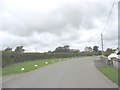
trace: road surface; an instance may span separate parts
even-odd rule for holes
[[[100,58],[98,57],[86,57],[84,58],[76,58],[72,60],[69,60],[55,63],[38,69],[33,71],[22,74],[21,74],[6,76],[3,77],[3,88],[118,88],[118,86],[114,83],[112,82],[101,73],[97,70],[94,64],[93,60],[97,60]]]

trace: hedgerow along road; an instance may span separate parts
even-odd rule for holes
[[[52,64],[46,66],[27,73],[13,75],[3,76],[3,88],[118,88],[118,86],[114,83],[111,81],[101,73],[97,70],[94,64],[93,60],[98,60],[101,58],[93,56],[95,57],[87,57],[79,58],[75,58],[72,60],[70,60],[59,62]]]

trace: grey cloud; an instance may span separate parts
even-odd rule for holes
[[[88,30],[91,29],[96,28],[96,26],[94,22],[93,23],[93,19],[97,18],[99,19],[104,18],[101,16],[106,16],[108,13],[105,11],[109,11],[107,7],[106,9],[106,4],[104,3],[95,2],[91,3],[85,3],[87,4],[79,3],[74,5],[74,4],[67,3],[63,5],[60,6],[50,13],[49,13],[46,15],[45,15],[42,13],[38,13],[39,11],[34,13],[34,12],[29,13],[13,11],[14,12],[8,12],[12,16],[8,17],[12,19],[8,20],[6,16],[2,21],[3,21],[2,29],[5,30],[7,30],[12,33],[23,36],[27,35],[31,35],[35,31],[40,33],[43,32],[50,32],[55,34],[59,34],[65,31],[67,31],[66,28],[67,25],[71,25],[73,27],[78,29],[80,28],[84,28]]]
[[[102,27],[103,26],[108,15],[113,1],[109,1],[111,3],[105,3],[108,1],[99,2],[89,2],[85,3],[81,1],[79,1],[75,3],[70,3],[70,1],[67,1],[67,3],[61,4],[52,11],[47,13],[43,13],[37,9],[38,11],[35,10],[35,12],[31,11],[26,12],[24,11],[18,11],[17,9],[11,10],[13,11],[6,10],[6,8],[3,9],[1,13],[0,18],[2,22],[0,24],[0,31],[5,31],[10,34],[2,39],[4,40],[3,44],[3,47],[9,46],[14,48],[17,45],[23,45],[26,49],[30,50],[35,50],[35,48],[40,48],[40,50],[52,50],[57,46],[65,44],[69,44],[75,48],[85,47],[87,45],[92,45],[90,46],[96,45],[94,44],[100,45],[99,41],[98,39],[99,35],[97,36],[96,33],[98,34],[102,31]],[[106,30],[105,37],[106,42],[110,42],[111,40],[116,40],[117,36],[116,34],[112,35],[116,26],[116,22],[113,19],[118,20],[114,17],[116,17],[116,13],[117,9],[114,9],[112,16],[113,14],[111,25],[108,25],[108,29]],[[93,21],[96,20],[102,24],[102,26],[101,27],[100,23],[97,27],[97,23]],[[91,33],[92,29],[95,33]],[[11,41],[7,41],[10,39],[11,37]],[[111,32],[108,31],[110,30]],[[108,44],[111,45],[110,43]]]

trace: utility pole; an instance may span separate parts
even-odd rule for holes
[[[36,49],[36,54],[37,52],[37,47]]]
[[[102,57],[103,55],[103,34],[101,34],[101,40],[102,52]]]

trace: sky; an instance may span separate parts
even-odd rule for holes
[[[27,52],[46,52],[50,50],[52,51],[56,49],[55,48],[59,46],[70,45],[70,48],[74,49],[78,49],[82,52],[86,46],[99,46],[100,51],[101,49],[101,33],[103,33],[104,41],[104,51],[108,48],[117,48],[118,46],[118,5],[117,5],[119,0],[116,0],[114,5],[113,10],[108,23],[105,28],[106,29],[103,29],[107,20],[109,14],[114,0],[1,0],[0,3],[0,37],[1,45],[0,49],[2,50],[6,48],[6,47],[10,47],[14,50],[16,46],[20,46],[22,45],[26,51]]]

